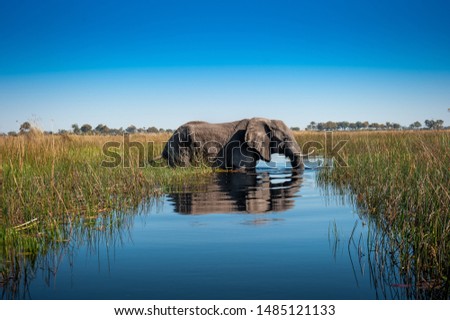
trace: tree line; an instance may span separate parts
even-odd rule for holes
[[[158,128],[154,126],[148,127],[149,128],[141,127],[139,128],[134,125],[131,125],[124,129],[123,127],[119,128],[110,128],[106,125],[102,124],[98,124],[95,128],[89,124],[84,124],[80,126],[76,123],[71,125],[71,130],[60,129],[56,132],[46,131],[42,132],[45,134],[64,134],[87,135],[122,135],[126,133],[132,134],[137,133],[171,133],[174,131],[172,129],[168,129]],[[8,132],[7,135],[14,136],[19,134],[23,134],[32,131],[34,127],[28,121],[21,124],[18,132],[12,131]]]
[[[396,123],[387,122],[383,124],[377,123],[370,123],[367,121],[347,122],[349,121],[336,122],[330,121],[317,123],[313,121],[304,129],[308,131],[345,131],[368,130],[431,130],[450,129],[450,127],[444,127],[444,120],[424,120],[424,127],[418,120],[406,127]],[[126,133],[130,134],[141,133],[173,133],[173,129],[165,129],[152,126],[147,128],[143,127],[139,128],[132,124],[126,128],[110,128],[106,125],[102,124],[98,124],[95,128],[89,124],[84,124],[80,126],[76,123],[71,125],[71,130],[67,130],[61,129],[55,132],[44,131],[44,134],[64,134],[87,135],[122,135]],[[19,127],[19,132],[13,131],[8,132],[7,135],[13,136],[29,132],[34,129],[30,122],[26,121]],[[290,127],[294,131],[301,131],[300,127]],[[1,133],[0,135],[6,135]]]
[[[134,125],[131,125],[124,129],[122,127],[118,129],[110,128],[106,125],[102,124],[97,125],[94,129],[90,124],[85,124],[80,127],[78,124],[73,124],[71,133],[76,134],[90,134],[113,135],[121,135],[125,133],[133,134],[136,133],[172,133],[173,131],[172,129],[168,129],[158,128],[154,126],[148,127],[149,128],[141,127],[139,128]]]
[[[444,129],[444,120],[425,120],[424,127],[421,122],[417,121],[411,124],[407,127],[403,126],[398,123],[393,122],[379,123],[374,122],[370,123],[367,121],[348,122],[348,121],[335,122],[333,121],[321,122],[317,123],[313,120],[304,130],[311,131],[344,131],[367,130],[421,130],[425,129],[432,130],[437,130]],[[292,127],[291,130],[296,131],[300,131],[300,127]]]

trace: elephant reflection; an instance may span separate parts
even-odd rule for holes
[[[209,183],[204,185],[196,192],[168,194],[169,201],[173,203],[176,212],[183,214],[200,214],[241,212],[254,213],[275,212],[286,211],[294,206],[294,198],[299,191],[302,180],[300,175],[296,174],[284,176],[276,179],[272,177],[266,172],[260,174],[232,173],[218,173]]]

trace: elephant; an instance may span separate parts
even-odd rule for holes
[[[185,191],[177,193],[168,193],[168,199],[174,206],[175,212],[187,215],[196,215],[218,213],[234,213],[243,212],[253,214],[271,212],[282,212],[294,207],[295,203],[295,199],[301,187],[303,181],[302,175],[297,172],[290,174],[283,173],[284,179],[276,178],[271,178],[267,172],[257,173],[231,172],[219,172],[213,176],[204,184],[197,186],[194,192],[189,192]]]
[[[258,160],[269,162],[272,154],[277,153],[283,154],[289,158],[293,169],[297,171],[304,171],[304,166],[300,148],[290,130],[281,120],[273,120],[262,118],[252,118],[232,122],[215,124],[199,121],[189,122],[179,127],[171,137],[162,152],[162,156],[171,167],[178,166],[184,167],[198,165],[199,161],[213,167],[227,170],[248,171],[254,171]]]

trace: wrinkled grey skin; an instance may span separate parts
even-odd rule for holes
[[[293,169],[298,170],[304,169],[300,148],[296,142],[289,128],[281,120],[271,120],[263,118],[252,118],[233,122],[214,124],[199,121],[189,122],[178,128],[168,142],[163,151],[162,157],[167,160],[170,166],[180,166],[184,167],[195,165],[200,161],[217,168],[237,170],[254,170],[258,160],[270,161],[271,154],[276,153],[284,154],[290,159]]]

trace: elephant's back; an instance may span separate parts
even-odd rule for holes
[[[200,121],[196,120],[194,121],[190,121],[184,124],[183,126],[197,126],[195,125],[202,126],[226,126],[224,127],[230,126],[234,126],[242,122],[248,122],[248,119],[244,119],[240,120],[231,122],[213,123],[205,121]]]
[[[211,123],[203,121],[195,121],[189,122],[182,126],[189,133],[187,134],[195,135],[197,139],[204,140],[211,139],[217,141],[225,141],[229,139],[235,132],[238,128],[242,120],[240,121],[231,122],[223,123]]]
[[[191,121],[186,123],[185,122],[184,126],[195,125],[211,124],[209,122],[201,121]]]

